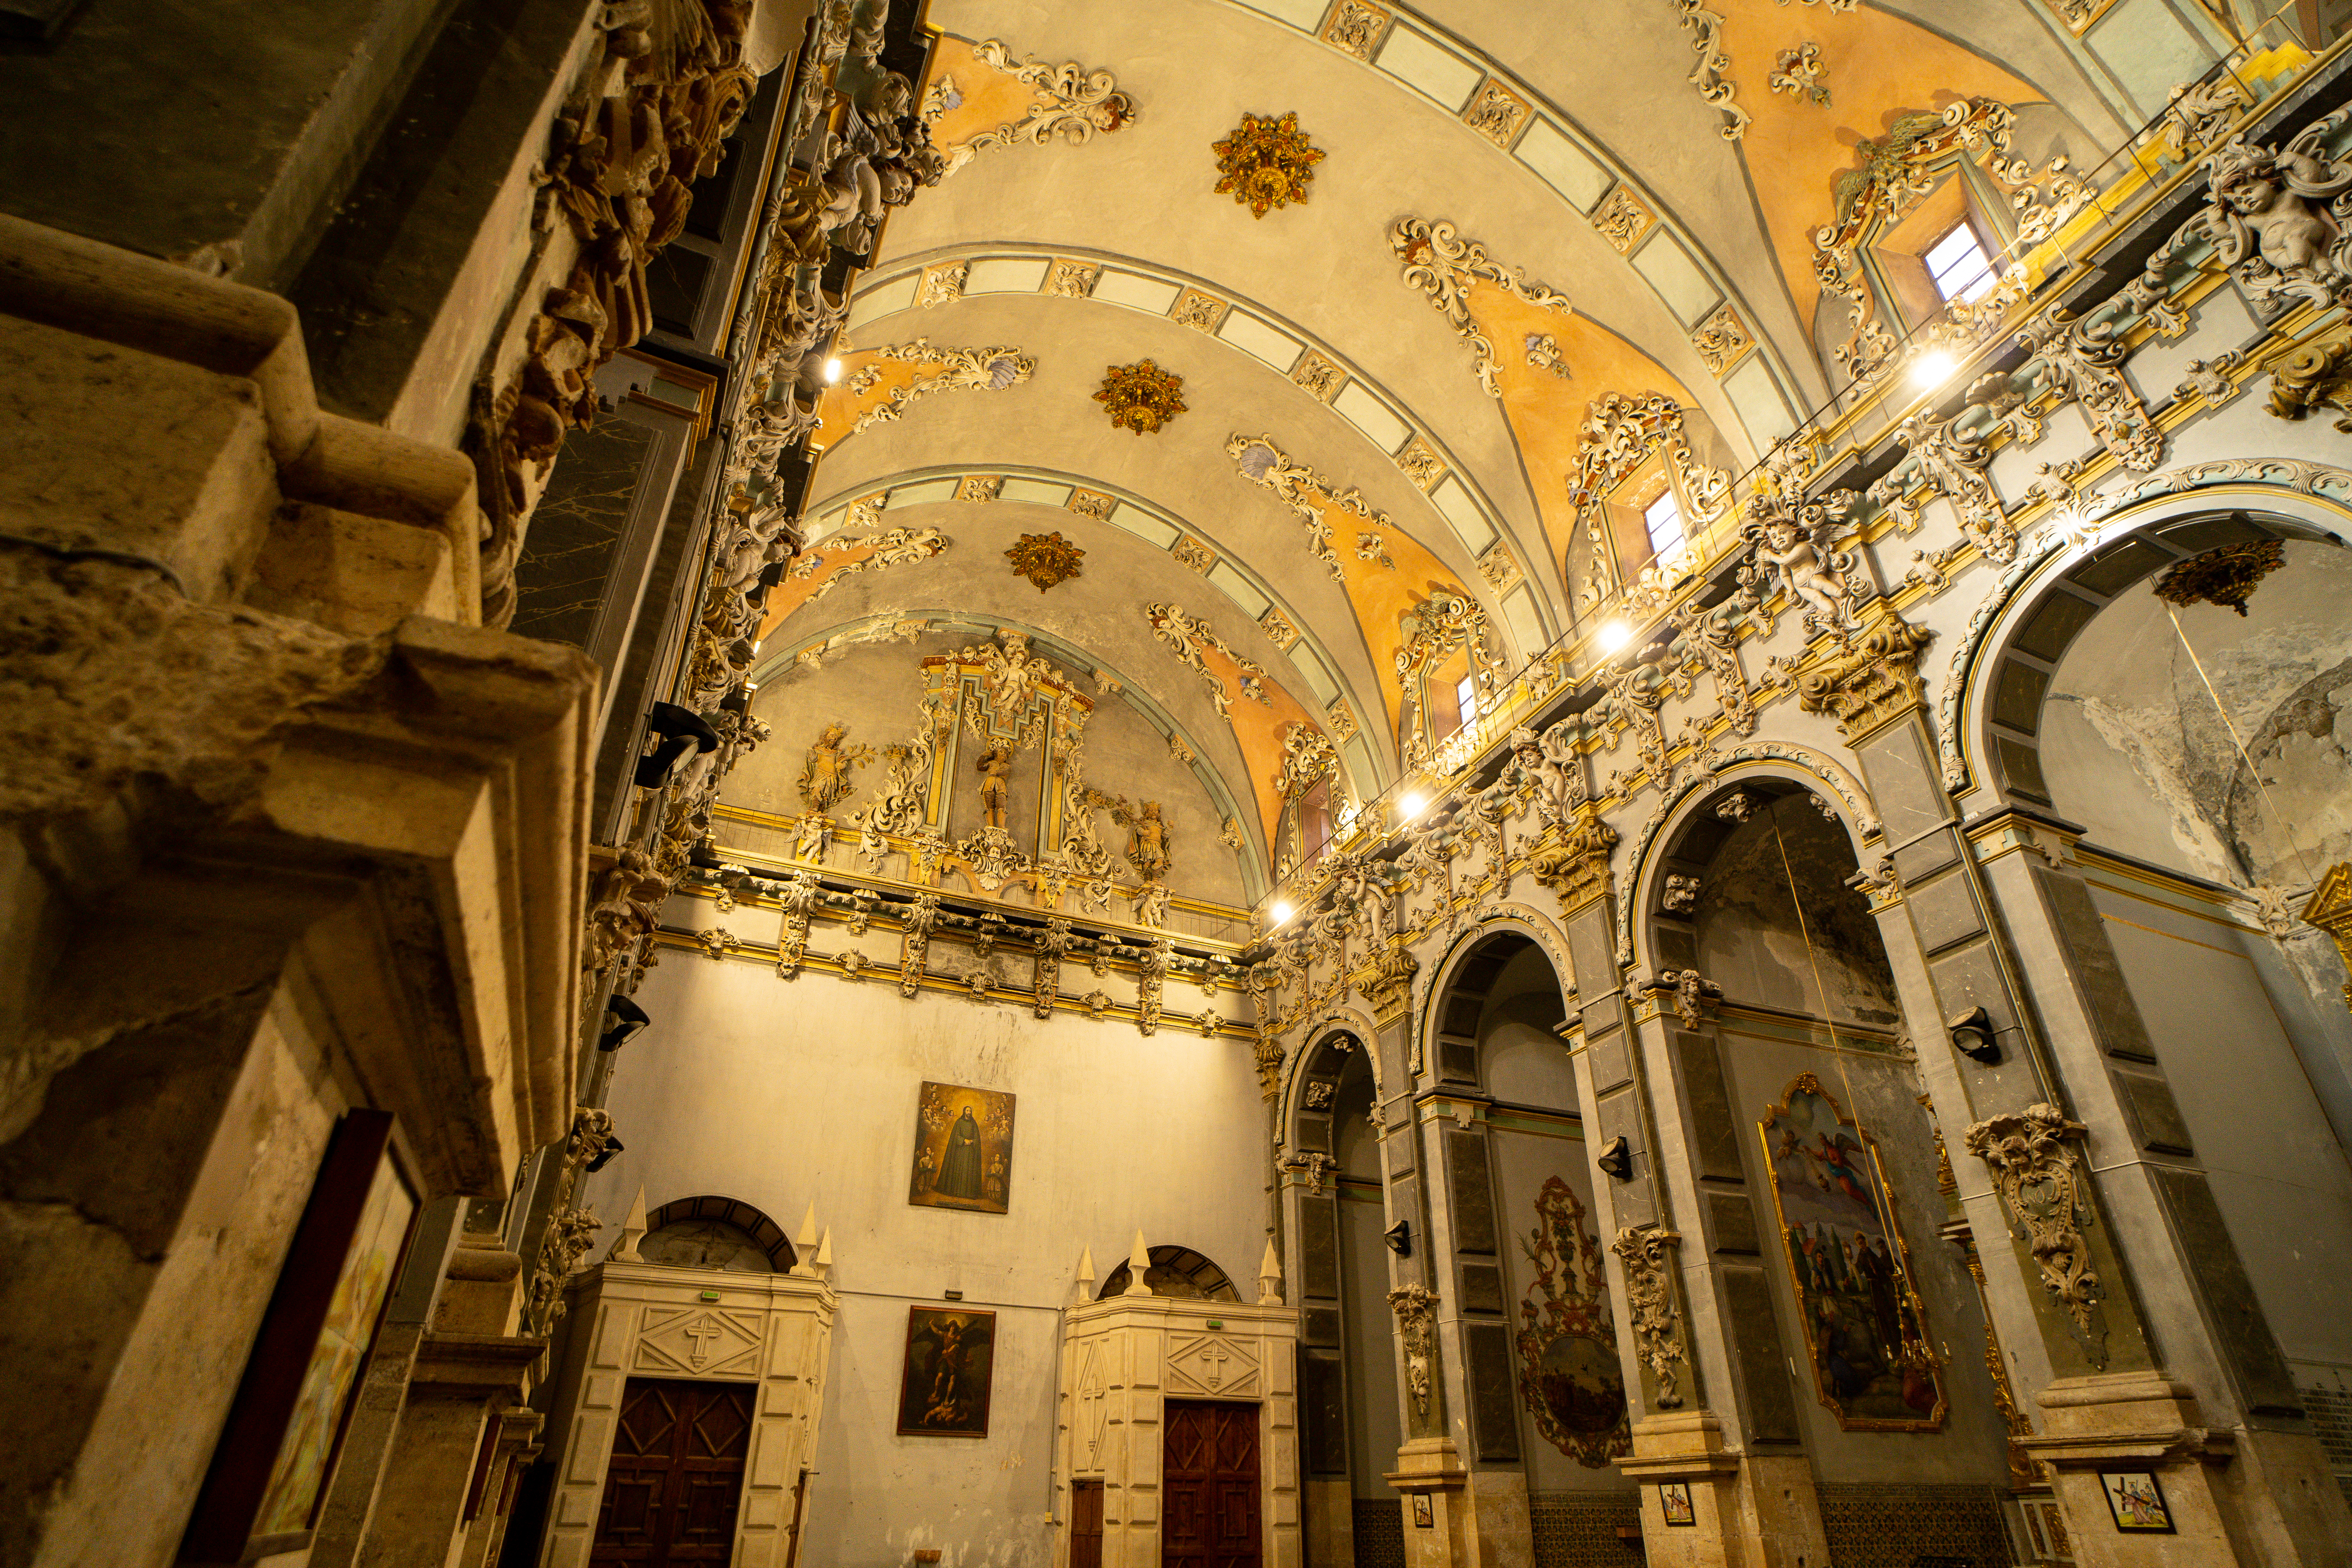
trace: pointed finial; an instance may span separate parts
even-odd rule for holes
[[[1139,1228],[1135,1234],[1129,1260],[1130,1281],[1123,1294],[1129,1296],[1149,1296],[1153,1294],[1147,1281],[1148,1272],[1151,1265],[1142,1234]]]
[[[637,1243],[647,1232],[647,1217],[644,1187],[640,1184],[623,1225],[621,1234],[611,1255],[611,1260],[625,1262],[643,1262]]]
[[[824,1229],[815,1254],[814,1273],[821,1279],[828,1278],[834,1263],[831,1246],[831,1230],[829,1225]]]
[[[1258,1278],[1258,1305],[1283,1305],[1281,1264],[1273,1241],[1269,1237],[1261,1264]]]
[[[819,1234],[817,1229],[815,1206],[813,1200],[807,1207],[801,1227],[793,1243],[795,1263],[789,1272],[793,1278],[823,1278],[818,1269]]]
[[[1075,1281],[1075,1299],[1080,1304],[1093,1300],[1097,1278],[1089,1245],[1083,1249]]]

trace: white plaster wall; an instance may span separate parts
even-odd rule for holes
[[[587,1184],[586,1202],[607,1217],[621,1215],[641,1182],[649,1205],[702,1193],[740,1197],[795,1231],[810,1201],[831,1231],[840,1309],[802,1562],[831,1568],[903,1568],[914,1549],[939,1547],[943,1568],[1030,1568],[1050,1563],[1055,1537],[1049,1517],[1059,1321],[1082,1248],[1091,1247],[1099,1275],[1124,1258],[1133,1234],[1203,1251],[1238,1281],[1253,1281],[1265,1242],[1264,1117],[1247,1042],[1167,1030],[1147,1038],[1124,1026],[929,994],[907,1001],[887,984],[852,984],[815,974],[783,983],[767,963],[669,953],[638,996],[656,1020],[620,1063],[610,1104],[626,1151]],[[952,1290],[999,1315],[991,1429],[986,1439],[899,1438],[894,1429],[908,1307]],[[1017,1096],[1010,1212],[1001,1216],[915,1207],[906,1202],[918,1084],[926,1079],[1006,1090]]]
[[[2227,1225],[2283,1352],[2292,1360],[2352,1363],[2352,1315],[2344,1310],[2343,1261],[2352,1256],[2352,1174],[2250,957],[2237,948],[2248,938],[2235,929],[2130,899],[2094,882],[2094,897]]]

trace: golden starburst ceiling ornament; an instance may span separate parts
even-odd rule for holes
[[[1299,130],[1295,110],[1276,119],[1244,114],[1242,124],[1224,140],[1212,143],[1221,177],[1213,192],[1231,195],[1260,219],[1272,208],[1306,201],[1314,165],[1323,160],[1327,153],[1312,146],[1307,134]]]
[[[1111,366],[1094,399],[1106,405],[1115,425],[1139,435],[1160,430],[1165,422],[1187,408],[1181,395],[1182,377],[1160,368],[1150,358],[1129,365]]]
[[[1023,534],[1017,543],[1003,552],[1015,575],[1028,578],[1042,593],[1067,580],[1081,575],[1081,563],[1085,551],[1064,538],[1057,531],[1047,534]]]
[[[2257,585],[2268,574],[2284,564],[2283,544],[2276,538],[2221,547],[2175,563],[2159,575],[2152,588],[2158,597],[2182,607],[2200,601],[2226,606],[2245,617],[2247,602]]]

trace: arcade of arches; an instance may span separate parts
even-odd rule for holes
[[[1,571],[0,782],[0,1567],[541,1568],[730,1563],[741,1568],[2312,1568],[2352,1563],[2352,6],[2339,0],[331,0],[254,5],[0,0]]]

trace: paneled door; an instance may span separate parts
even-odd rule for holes
[[[1256,1404],[1169,1400],[1165,1405],[1164,1425],[1162,1568],[1260,1568],[1259,1407]]]
[[[731,1553],[756,1391],[752,1384],[632,1378],[625,1388],[590,1564],[726,1564]]]
[[[1080,1479],[1073,1482],[1071,1500],[1070,1550],[1068,1568],[1101,1568],[1105,1487],[1101,1479]]]

